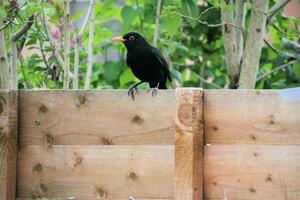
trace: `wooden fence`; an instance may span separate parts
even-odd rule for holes
[[[106,199],[127,200],[130,196],[137,200],[194,200],[198,199],[215,200],[280,200],[284,199],[293,200],[300,199],[300,104],[299,91],[285,90],[281,91],[229,90],[203,90],[194,88],[160,91],[157,96],[151,97],[150,93],[142,92],[136,96],[136,100],[132,101],[127,95],[126,91],[71,91],[54,90],[40,91],[0,91],[0,199],[7,200],[17,199],[22,200],[42,198],[53,199]]]

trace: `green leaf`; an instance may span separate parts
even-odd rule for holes
[[[162,23],[165,29],[166,29],[167,35],[173,36],[171,35],[173,35],[177,32],[180,27],[182,23],[182,18],[178,16],[171,16],[169,15],[162,18]]]
[[[127,86],[130,82],[134,82],[135,78],[130,69],[131,68],[128,68],[121,74],[119,79],[121,88],[127,88]]]
[[[126,5],[127,6],[124,6],[121,12],[121,14],[123,21],[124,27],[126,28],[130,26],[138,16],[142,10],[141,8],[136,9],[130,6]]]
[[[103,71],[104,69],[103,75],[104,79],[108,82],[110,83],[115,80],[117,80],[119,75],[121,72],[122,66],[121,62],[116,62],[108,61],[110,62],[106,62],[103,66]]]
[[[297,62],[296,61],[293,65],[293,70],[296,76],[300,79],[300,59],[298,59]]]
[[[0,16],[6,16],[6,14],[7,14],[5,9],[3,9],[5,8],[1,6],[0,9]]]
[[[173,68],[170,68],[171,76],[175,79],[176,79],[180,82],[182,82],[182,74],[177,70]]]
[[[182,0],[182,14],[193,18],[198,18],[199,16],[199,10],[196,3],[192,0]],[[189,19],[187,18],[188,23],[189,23],[194,29],[197,23],[197,20]]]

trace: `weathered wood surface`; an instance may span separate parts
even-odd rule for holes
[[[212,144],[246,144],[279,145],[300,145],[300,139],[299,135],[300,129],[300,99],[290,99],[283,91],[267,90],[260,91],[250,90],[205,90],[204,95],[204,114],[205,143]],[[300,92],[296,90],[293,92]]]
[[[203,91],[200,89],[183,89],[176,89],[176,111],[175,122],[176,126],[175,139],[175,161],[174,194],[174,200],[197,200],[202,199],[203,183],[203,125],[202,100]]]
[[[174,153],[174,146],[170,145],[113,145],[109,146],[95,145],[54,145],[49,148],[38,145],[27,145],[19,150],[18,174],[18,198],[29,198],[38,197],[61,198],[74,197],[83,199],[94,198],[125,199],[132,196],[138,199],[173,199]]]
[[[285,199],[290,200],[299,200],[300,196],[300,150],[299,146],[274,146],[252,145],[213,145],[209,146],[205,146],[204,169],[204,180],[205,184],[204,191],[204,198],[208,200],[217,200],[224,199],[225,192],[228,200],[281,200]]]
[[[50,91],[20,91],[20,141],[21,145],[28,144],[41,144],[45,145],[60,144],[165,144],[174,144],[174,126],[175,94],[174,90],[170,90],[166,91],[160,90],[157,96],[152,97],[150,93],[140,91],[136,96],[135,102],[127,95],[127,91],[103,90],[95,91]]]
[[[17,114],[18,100],[16,91],[11,91],[1,90],[0,93],[0,200],[14,200],[16,192],[16,179],[17,157],[17,121],[18,119]]]

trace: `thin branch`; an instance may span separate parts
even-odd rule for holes
[[[11,33],[10,42],[11,51],[10,60],[11,65],[10,76],[10,88],[13,89],[18,89],[18,80],[17,63],[17,56],[18,52],[17,51],[17,44],[15,39],[14,41],[14,31],[13,26],[14,25],[10,24],[10,35]]]
[[[42,23],[44,27],[46,35],[47,38],[50,43],[54,48],[54,54],[61,67],[64,66],[64,62],[63,59],[55,45],[55,41],[54,39],[49,32],[47,26],[45,16],[44,14],[42,19],[39,14],[40,20]]]
[[[240,29],[244,30],[242,32],[238,30],[235,31],[236,42],[237,50],[238,63],[239,65],[241,64],[244,50],[244,38],[243,33],[245,29],[245,24],[246,12],[245,5],[246,1],[244,0],[236,0],[236,15],[235,17],[236,25],[241,28]]]
[[[15,32],[11,37],[12,40],[16,42],[20,37],[21,37],[30,29],[34,22],[35,15],[34,14],[30,16],[28,20],[19,31]]]
[[[219,89],[221,89],[221,87],[213,83],[208,81],[202,77],[198,75],[198,74],[193,71],[192,72],[200,81],[205,83],[209,85],[211,85],[216,88]]]
[[[64,71],[63,88],[65,89],[69,89],[69,84],[70,76],[69,78],[70,64],[70,0],[64,0],[64,35],[65,39],[64,44]]]
[[[87,25],[91,15],[91,13],[94,7],[94,1],[96,0],[90,0],[90,2],[88,10],[82,25],[80,30],[78,34],[79,39],[81,36],[82,36]]]
[[[267,12],[268,20],[270,20],[271,21],[276,14],[288,3],[292,0],[278,0],[272,8]]]
[[[205,21],[200,20],[200,19],[185,15],[184,15],[180,13],[175,11],[176,12],[172,12],[172,14],[185,18],[197,21],[201,24],[206,25],[208,27],[220,27],[226,24],[234,27],[242,32],[243,32],[243,30],[239,28],[239,27],[234,24],[230,23],[226,22],[228,23],[223,23],[211,24]]]
[[[79,43],[78,45],[79,41],[79,36],[77,28],[76,27],[75,34],[75,43],[74,47],[75,51],[74,66],[74,73],[72,85],[73,89],[79,89],[79,82],[78,78],[79,74]]]
[[[13,23],[14,24],[16,23],[12,20],[8,19],[9,20],[0,26],[0,31],[4,30],[6,27]],[[22,8],[27,4],[27,1],[26,1],[20,6],[19,6],[15,13],[15,15],[10,18],[14,19],[18,14],[18,11]]]
[[[267,41],[268,40],[264,38],[263,40],[266,45],[274,52],[277,54],[279,54],[279,51],[277,49],[276,50],[274,46]]]
[[[0,89],[9,89],[9,70],[10,72],[9,67],[10,67],[8,62],[6,46],[5,39],[5,35],[4,31],[0,31],[0,74]],[[3,21],[0,17],[0,25],[3,24]]]
[[[51,35],[48,30],[46,21],[45,16],[46,15],[41,15],[44,17],[42,17],[39,15],[40,20],[42,23],[44,27],[46,36],[48,41],[49,41],[49,42],[54,48],[54,55],[56,58],[60,66],[63,67],[64,65],[64,61],[59,51],[56,47],[55,45],[56,43],[54,39]],[[69,71],[69,74],[70,78],[73,78],[73,73]]]
[[[160,16],[161,8],[162,0],[157,0],[156,18],[155,21],[155,30],[153,40],[153,46],[157,47],[155,46],[157,46],[157,43],[159,35],[160,20]]]
[[[299,35],[298,33],[296,34],[294,34],[288,33],[284,31],[279,27],[272,21],[268,19],[269,24],[270,24],[279,32],[287,36],[296,37],[300,36]]]
[[[84,89],[88,89],[90,88],[90,84],[92,75],[93,61],[93,56],[94,38],[95,20],[95,14],[94,5],[92,11],[89,21],[89,37],[88,54],[88,63],[86,77],[85,82]]]
[[[296,62],[298,60],[291,60],[293,61],[289,61],[289,62],[279,66],[273,69],[269,72],[265,74],[264,74],[261,76],[257,78],[256,82],[258,82],[262,79],[275,72],[285,68]]]

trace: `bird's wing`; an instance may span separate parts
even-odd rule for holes
[[[151,49],[152,54],[154,55],[156,60],[161,64],[162,67],[163,65],[163,68],[166,74],[168,79],[171,81],[172,81],[169,69],[169,66],[166,60],[159,50],[157,48],[153,47]]]

